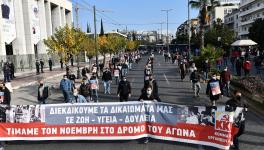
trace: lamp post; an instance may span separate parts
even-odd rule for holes
[[[174,9],[168,9],[164,10],[160,10],[166,12],[167,18],[167,32],[166,39],[167,49],[169,52],[169,45],[168,32],[168,13]]]

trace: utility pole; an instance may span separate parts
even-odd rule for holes
[[[79,26],[79,17],[78,19],[79,16],[78,15],[79,7],[77,2],[76,4],[75,10],[76,16],[76,27],[78,30]],[[79,52],[77,55],[77,79],[80,79],[81,78],[80,73],[79,58]]]
[[[93,8],[94,18],[94,35],[95,45],[96,57],[96,61],[97,73],[97,77],[98,75],[99,68],[98,61],[98,56],[97,41],[97,36],[96,21],[96,8],[94,4]]]
[[[174,9],[165,9],[167,10],[162,10],[160,11],[165,11],[167,16],[167,32],[166,39],[167,49],[169,53],[169,45],[168,32],[168,13]]]
[[[190,58],[191,44],[191,27],[190,12],[190,0],[188,0],[188,6],[187,4],[188,8],[188,48],[189,56]]]

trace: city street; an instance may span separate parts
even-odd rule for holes
[[[38,141],[14,141],[6,143],[6,150],[25,150],[29,149],[34,150],[77,150],[93,149],[100,150],[175,150],[173,149],[182,150],[195,150],[199,149],[210,150],[214,150],[215,148],[208,147],[191,144],[188,144],[176,142],[172,142],[157,140],[152,140],[147,144],[139,144],[138,141],[74,141],[46,141],[42,142]],[[193,98],[193,92],[191,88],[191,83],[189,79],[189,74],[182,83],[179,74],[178,67],[170,62],[164,62],[163,56],[156,54],[154,62],[154,78],[157,80],[159,88],[159,94],[162,101],[165,102],[177,104],[188,105],[202,106],[210,104],[209,98],[205,94],[205,88],[206,84],[202,84],[201,96],[198,98]],[[264,132],[263,128],[264,122],[264,118],[253,111],[249,109],[249,111],[246,117],[246,132],[241,136],[240,140],[242,150],[259,150],[263,149],[264,143]],[[140,92],[143,86],[143,76],[144,66],[147,60],[148,56],[143,56],[142,60],[137,64],[133,64],[133,69],[128,74],[128,81],[130,81],[132,85],[132,94],[131,101],[135,101],[139,98]],[[16,105],[24,105],[37,104],[37,90],[36,85],[32,85],[15,90],[12,96],[11,104]],[[52,94],[47,103],[62,103],[63,99],[62,95],[58,88],[62,76],[61,76],[47,80],[46,83],[52,87]],[[116,94],[117,86],[113,82],[110,95],[103,94],[103,88],[102,84],[100,85],[99,100],[101,102],[118,102],[119,100]],[[228,98],[226,96],[217,102],[218,105],[224,104]]]

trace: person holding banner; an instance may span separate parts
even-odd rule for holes
[[[0,104],[10,105],[11,101],[11,93],[9,89],[5,86],[5,83],[1,83],[0,86]]]
[[[70,100],[72,100],[71,103],[87,103],[87,101],[84,96],[83,96],[79,94],[77,89],[75,87],[73,90],[73,98]]]
[[[217,105],[215,104],[217,100],[219,100],[221,94],[221,97],[223,97],[222,86],[220,86],[220,80],[217,79],[216,73],[214,73],[213,72],[212,77],[209,81],[207,85],[206,93],[210,98],[212,105],[213,106]]]
[[[118,86],[117,94],[119,98],[120,102],[124,102],[128,101],[128,98],[131,97],[131,86],[129,80],[128,82],[125,76],[124,76],[120,82]]]
[[[93,73],[90,79],[91,91],[91,95],[92,99],[94,102],[98,102],[98,97],[99,83],[97,78],[96,73]]]
[[[247,106],[246,102],[241,99],[241,97],[242,93],[236,90],[234,92],[234,97],[226,102],[226,111],[235,112],[235,118],[238,118],[234,120],[236,128],[239,128],[238,132],[233,138],[233,142],[235,150],[239,150],[239,143],[238,138],[244,133],[245,129],[245,114],[247,111]]]

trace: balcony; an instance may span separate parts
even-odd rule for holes
[[[240,7],[242,7],[251,3],[255,1],[256,0],[246,0],[248,1],[243,3],[241,0]]]
[[[246,21],[241,21],[240,24],[242,26],[246,25],[251,24],[255,21],[255,19],[251,19]]]
[[[259,10],[264,9],[264,3],[261,3],[259,7],[255,7],[251,9],[244,11],[240,12],[239,16],[241,16],[239,17],[243,16],[253,13],[257,11],[261,11]]]

